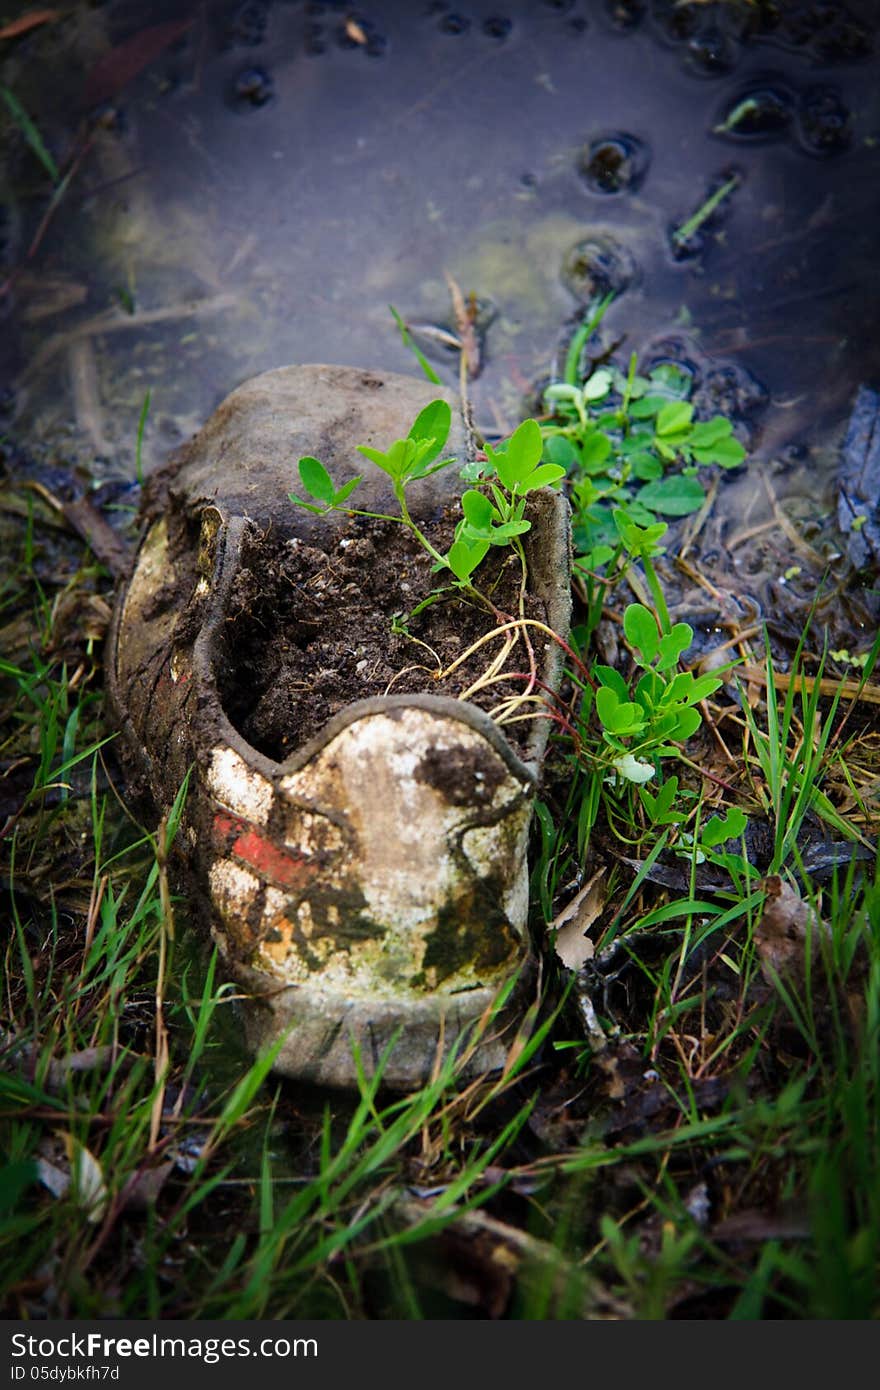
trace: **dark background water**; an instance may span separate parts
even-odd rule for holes
[[[454,326],[446,274],[486,306],[485,366],[472,387],[479,425],[496,430],[513,426],[586,306],[563,271],[574,246],[593,242],[629,268],[630,284],[606,316],[606,341],[629,350],[728,365],[714,377],[716,404],[741,409],[757,458],[777,456],[793,443],[807,447],[799,468],[826,476],[855,388],[880,376],[878,217],[880,153],[880,96],[873,5],[770,5],[467,0],[464,7],[372,0],[360,7],[310,3],[115,3],[89,6],[2,47],[3,80],[33,116],[62,171],[80,161],[35,253],[26,256],[52,194],[49,178],[9,121],[3,199],[7,274],[0,367],[8,384],[7,415],[20,438],[83,463],[132,471],[138,418],[147,388],[153,393],[144,451],[148,467],[195,429],[228,390],[255,372],[289,362],[332,361],[417,371],[393,326],[389,302],[416,325]],[[625,133],[643,146],[639,181],[618,193],[602,192],[583,174],[584,148],[608,133]],[[731,173],[739,181],[690,256],[676,259],[669,234]],[[781,115],[765,131],[717,133],[726,116],[756,88],[776,95]],[[188,19],[193,23],[162,49],[152,26]],[[457,357],[439,349],[438,371],[454,382]]]

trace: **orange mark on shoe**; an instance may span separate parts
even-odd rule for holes
[[[317,865],[302,856],[289,851],[280,849],[264,834],[245,822],[226,814],[217,813],[214,819],[215,840],[225,847],[232,841],[230,852],[262,877],[286,888],[298,888],[309,882]]]

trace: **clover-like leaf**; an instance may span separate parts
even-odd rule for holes
[[[561,467],[567,472],[572,466],[578,462],[578,454],[572,442],[561,434],[545,438],[542,458],[547,462]]]
[[[616,692],[620,700],[626,701],[629,697],[628,686],[622,674],[615,668],[601,664],[596,664],[593,668],[594,678],[599,681],[601,685],[609,688]]]
[[[494,460],[498,475],[505,487],[510,491],[516,490],[518,484],[525,481],[539,463],[543,452],[543,441],[539,425],[534,419],[528,419],[521,424],[510,438],[504,451],[495,453]]]
[[[603,726],[610,734],[623,735],[639,732],[644,728],[643,712],[638,705],[620,699],[616,691],[606,686],[600,686],[596,692],[595,702],[598,715]]]
[[[335,494],[335,487],[332,479],[328,471],[321,461],[312,456],[304,456],[299,459],[298,468],[302,485],[307,494],[317,501],[332,504]]]
[[[702,718],[699,710],[693,707],[685,707],[677,710],[673,721],[662,729],[662,736],[676,741],[683,742],[690,738],[695,733],[702,723]]]
[[[525,494],[547,486],[555,486],[565,475],[565,468],[555,464],[539,464],[528,476],[518,489],[520,494]]]
[[[489,550],[490,541],[482,539],[469,540],[464,533],[453,542],[445,559],[456,578],[466,584]]]
[[[488,538],[491,530],[493,521],[497,515],[496,511],[491,502],[484,494],[475,489],[469,489],[462,495],[461,502],[462,509],[468,529],[474,538],[478,536]]]
[[[611,453],[612,445],[610,438],[600,430],[596,430],[585,438],[581,447],[581,465],[587,473],[594,474],[602,472]]]
[[[596,401],[604,399],[609,393],[613,384],[612,371],[602,368],[592,373],[583,386],[583,398],[588,401]]]
[[[677,663],[681,654],[693,643],[693,630],[687,623],[679,622],[674,625],[670,632],[661,636],[658,646],[658,670],[663,671],[670,669]]]
[[[636,603],[628,606],[624,615],[624,632],[631,645],[638,649],[647,663],[652,662],[659,649],[660,635],[656,618],[644,605]]]
[[[430,439],[435,443],[435,457],[445,445],[451,425],[451,407],[447,401],[439,398],[432,401],[420,411],[408,433],[408,437],[418,443]]]
[[[685,401],[678,400],[666,402],[658,414],[655,426],[656,435],[663,439],[686,432],[691,424],[694,406]]]
[[[748,824],[747,818],[743,811],[737,806],[732,806],[727,811],[724,817],[714,816],[701,827],[699,839],[701,844],[704,848],[713,848],[733,838],[741,838]]]
[[[710,446],[693,449],[694,458],[701,464],[715,463],[727,469],[739,467],[744,461],[746,457],[746,451],[740,441],[731,436],[720,439]]]
[[[342,486],[335,494],[333,500],[334,507],[340,507],[355,490],[362,480],[362,475],[357,475]]]
[[[674,775],[665,780],[658,789],[656,795],[649,792],[646,787],[640,788],[639,795],[653,825],[670,825],[679,823],[683,818],[683,814],[673,810],[678,791],[678,777]]]
[[[638,499],[641,504],[652,511],[671,516],[683,516],[698,510],[705,500],[705,491],[697,478],[678,474],[647,483],[639,492]]]
[[[730,437],[732,430],[732,422],[724,416],[716,415],[712,419],[695,424],[689,434],[689,442],[696,449],[707,449],[716,444],[721,440]]]

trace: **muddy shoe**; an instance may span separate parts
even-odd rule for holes
[[[144,507],[145,529],[133,573],[117,604],[110,658],[110,691],[130,751],[158,806],[167,808],[192,767],[182,835],[206,915],[229,972],[250,997],[241,1009],[252,1047],[283,1039],[277,1070],[322,1084],[351,1085],[355,1042],[368,1072],[395,1037],[384,1077],[395,1088],[417,1087],[430,1073],[439,1051],[453,1046],[514,978],[521,995],[531,972],[526,844],[532,799],[550,725],[533,702],[517,704],[526,645],[508,653],[493,614],[450,594],[421,606],[439,582],[423,552],[394,521],[305,514],[288,501],[300,455],[321,457],[339,485],[354,473],[356,443],[387,447],[439,390],[409,377],[310,365],[265,373],[228,396],[195,439],[150,484]],[[568,516],[564,499],[547,491],[534,494],[528,543],[527,614],[564,634],[569,623]],[[407,494],[419,527],[444,547],[451,536],[456,469],[423,480]],[[541,688],[557,689],[562,672],[560,648],[533,625],[531,648]],[[513,612],[519,583],[501,550],[487,581],[497,610]],[[496,1024],[470,1056],[470,1070],[497,1067],[506,1052]],[[386,514],[395,509],[380,475],[357,494],[360,509]],[[461,423],[454,425],[448,451],[466,457]],[[506,1014],[518,1008],[515,988]]]

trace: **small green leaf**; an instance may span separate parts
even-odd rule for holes
[[[555,383],[544,390],[544,400],[551,403],[582,401],[582,393],[578,387],[565,383]]]
[[[734,806],[728,809],[724,817],[714,816],[706,824],[701,827],[699,839],[702,846],[706,848],[712,848],[722,844],[731,838],[741,839],[749,821],[740,807]]]
[[[664,731],[664,736],[676,741],[684,742],[694,734],[703,722],[699,710],[693,707],[686,707],[677,711],[675,717],[675,722]]]
[[[589,377],[582,388],[584,399],[588,401],[596,401],[604,399],[609,393],[612,387],[613,381],[612,373],[608,370],[603,368],[596,371]]]
[[[705,500],[705,491],[697,478],[676,474],[647,484],[638,492],[638,500],[644,506],[664,515],[683,516],[698,510]]]
[[[357,451],[388,475],[395,476],[388,455],[382,451],[365,445],[357,445]]]
[[[489,550],[489,542],[481,539],[469,541],[463,536],[459,536],[453,543],[446,557],[446,561],[456,578],[463,582],[467,582],[474,571],[479,565]]]
[[[656,795],[651,794],[645,787],[640,788],[639,796],[653,824],[658,825],[665,825],[676,824],[683,819],[683,815],[672,810],[678,791],[678,777],[674,775],[663,782],[657,791]]]
[[[690,426],[693,414],[693,405],[683,401],[670,401],[665,404],[658,414],[655,428],[657,435],[663,438],[682,433]]]
[[[666,396],[647,395],[631,404],[629,414],[635,420],[647,419],[657,415],[667,402]]]
[[[596,572],[605,566],[613,559],[616,552],[611,545],[600,544],[583,554],[577,556],[574,561],[574,567],[582,571]]]
[[[686,671],[677,674],[667,685],[664,700],[670,703],[682,703],[690,705],[698,703],[719,688],[724,683],[719,678],[709,675],[695,677],[692,672]]]
[[[519,490],[521,494],[526,494],[544,487],[555,486],[565,475],[565,469],[555,464],[541,464],[532,471],[520,486]]]
[[[593,669],[593,674],[603,687],[607,687],[616,692],[620,700],[625,701],[629,699],[629,691],[624,677],[615,668],[600,664],[596,664]]]
[[[631,454],[629,460],[634,476],[641,481],[649,482],[660,479],[663,474],[663,465],[660,459],[645,449]]]
[[[504,544],[512,537],[525,533],[531,529],[531,523],[526,520],[515,520],[493,527],[492,533],[492,543],[497,545]]]
[[[708,448],[704,449],[694,449],[694,456],[699,463],[715,463],[725,468],[735,468],[740,466],[746,458],[746,449],[736,438],[730,437],[720,440]]]
[[[654,659],[659,648],[660,634],[655,616],[643,604],[630,604],[624,613],[624,632],[630,644],[641,652],[645,660],[649,663]]]
[[[431,441],[429,450],[420,457],[420,467],[434,460],[445,446],[451,426],[451,409],[449,403],[442,399],[434,399],[418,415],[408,433],[408,438],[417,443]]]
[[[333,500],[333,504],[336,508],[342,505],[356,488],[362,480],[362,475],[358,475],[346,483],[335,493]]]
[[[580,449],[582,467],[589,473],[595,474],[604,470],[604,466],[611,453],[612,444],[607,435],[597,430],[587,436]]]
[[[332,505],[336,494],[334,483],[329,473],[323,464],[316,458],[312,456],[304,456],[299,459],[298,468],[303,487],[310,496],[319,501]]]
[[[688,623],[680,622],[674,625],[671,631],[661,637],[658,646],[659,661],[658,670],[663,671],[668,670],[677,663],[681,653],[689,647],[693,640],[693,630]]]
[[[612,734],[625,735],[641,731],[644,726],[643,714],[639,705],[626,701],[621,701],[615,691],[605,686],[600,686],[596,692],[595,700],[597,713],[604,728]]]
[[[560,435],[545,438],[542,458],[547,462],[563,468],[566,472],[577,462],[578,456],[574,446],[570,440]]]
[[[461,502],[462,510],[468,526],[473,533],[481,533],[487,539],[493,522],[497,514],[490,500],[482,493],[474,489],[469,489],[462,495]]]
[[[499,477],[509,491],[513,491],[519,482],[524,481],[540,461],[543,450],[543,441],[538,423],[532,419],[527,419],[517,429],[508,441],[506,450],[502,453],[496,453],[494,460]]]
[[[288,494],[289,500],[295,505],[315,515],[323,515],[328,511],[326,507],[305,501],[296,494],[292,492]]]
[[[700,422],[694,425],[689,435],[689,441],[695,449],[706,449],[731,435],[732,427],[731,421],[723,416],[718,415],[708,421]]]

